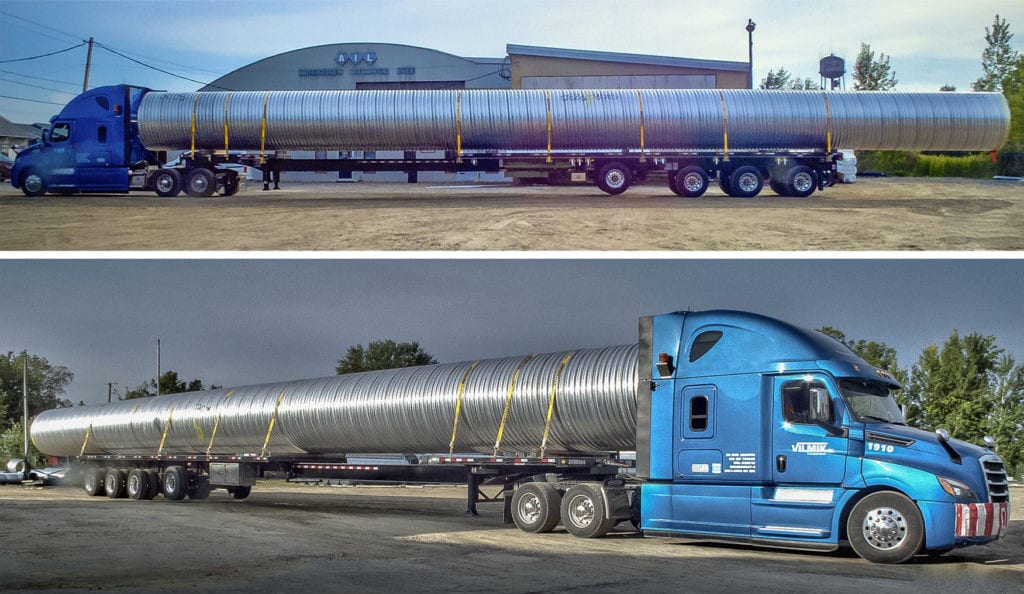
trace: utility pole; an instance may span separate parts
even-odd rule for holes
[[[752,35],[757,25],[752,20],[748,18],[748,23],[746,26],[746,30],[748,34],[749,51],[748,56],[748,79],[749,83],[748,88],[752,89],[754,88],[753,65],[753,44]]]
[[[88,41],[87,61],[86,62],[84,79],[83,86],[83,92],[88,91],[88,86],[91,64],[91,59],[94,40],[91,36]]]
[[[28,417],[27,373],[28,358],[26,349],[23,359],[23,425],[24,447],[24,458],[27,470],[29,463],[29,440]]]
[[[160,344],[160,340],[158,337],[157,342],[157,361],[158,365],[156,381],[156,395],[159,396],[160,394],[160,384],[159,386],[161,371],[161,363]]]

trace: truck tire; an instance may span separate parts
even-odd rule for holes
[[[26,196],[33,197],[43,196],[48,190],[48,183],[43,175],[33,170],[28,170],[22,174],[19,185]]]
[[[677,172],[674,177],[675,179],[676,193],[683,197],[697,198],[701,196],[707,191],[709,184],[709,178],[704,169],[698,166],[688,166]]]
[[[86,493],[91,496],[100,496],[105,494],[105,471],[100,468],[87,468],[84,473],[83,487]]]
[[[128,497],[134,500],[144,500],[150,491],[150,475],[140,468],[133,468],[128,473],[126,489]]]
[[[757,168],[747,165],[736,168],[729,176],[729,185],[732,191],[731,195],[735,197],[748,198],[753,197],[759,194],[763,187],[763,176]]]
[[[199,500],[207,499],[212,491],[212,488],[208,477],[204,476],[197,476],[193,484],[188,490],[188,496],[190,499]]]
[[[223,189],[221,195],[225,197],[229,197],[238,193],[240,189],[241,183],[239,179],[238,174],[234,172],[226,173],[223,179]]]
[[[868,561],[876,563],[901,563],[910,559],[919,552],[924,542],[924,524],[920,513],[915,503],[905,496],[894,492],[876,492],[865,497],[854,506],[847,521],[847,537],[853,550],[861,557]]]
[[[161,197],[173,197],[178,195],[182,189],[182,178],[180,172],[176,169],[160,169],[150,177],[150,185],[155,193]]]
[[[252,487],[250,486],[237,486],[233,487],[227,487],[227,489],[232,498],[237,500],[241,500],[245,499],[250,495]]]
[[[620,162],[614,161],[605,164],[600,168],[595,181],[599,188],[604,192],[610,195],[617,195],[626,191],[632,183],[632,175],[629,168]]]
[[[112,498],[122,498],[126,497],[126,480],[127,476],[124,470],[114,468],[109,468],[106,473],[104,483],[107,497]]]
[[[217,183],[215,174],[207,168],[197,168],[191,170],[186,173],[185,182],[185,191],[188,196],[195,197],[209,197],[213,195],[216,190]]]
[[[787,196],[789,195],[785,185],[785,180],[773,174],[769,181],[770,188],[779,196]],[[784,176],[786,172],[780,172],[780,176]]]
[[[162,491],[164,495],[168,500],[179,501],[184,499],[188,490],[188,480],[187,471],[182,466],[168,466],[164,473]]]
[[[568,489],[562,498],[561,509],[562,522],[568,532],[577,537],[586,538],[598,538],[608,533],[614,525],[614,521],[606,518],[605,503],[598,485],[583,483],[572,486]]]
[[[729,175],[725,172],[719,172],[718,184],[722,192],[729,196],[734,196],[731,184]]]
[[[549,483],[543,482],[533,482],[523,484],[516,489],[512,498],[512,512],[514,523],[520,530],[530,533],[546,533],[551,531],[560,523],[560,496],[556,489]]]
[[[148,468],[142,470],[149,478],[149,488],[143,499],[150,500],[154,499],[156,496],[160,494],[162,487],[159,473],[153,469]]]
[[[813,194],[817,187],[818,182],[816,173],[809,167],[800,165],[792,168],[786,172],[784,185],[787,196],[802,198],[806,198]]]

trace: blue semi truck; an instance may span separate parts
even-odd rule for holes
[[[1010,509],[1006,471],[990,440],[983,446],[952,439],[944,430],[929,432],[907,426],[892,393],[901,386],[887,371],[871,366],[844,345],[821,333],[753,313],[722,310],[672,313],[640,318],[637,344],[504,359],[417,367],[203,392],[43,412],[32,422],[32,439],[43,453],[74,456],[89,494],[150,499],[160,492],[168,499],[205,498],[213,488],[225,488],[236,500],[247,497],[257,478],[272,469],[298,480],[342,478],[417,480],[466,477],[469,512],[474,513],[485,485],[499,486],[507,521],[528,532],[548,532],[560,525],[576,537],[602,537],[620,522],[630,522],[646,535],[818,551],[847,546],[872,562],[899,563],[917,555],[990,542],[1005,535]],[[411,457],[398,464],[357,462],[352,451],[381,451],[393,444],[392,453],[433,446],[450,453]],[[455,455],[457,447],[489,453]],[[635,447],[635,461],[617,452]]]

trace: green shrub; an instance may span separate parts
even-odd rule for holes
[[[992,163],[989,153],[980,153],[965,155],[927,154],[914,151],[859,151],[857,155],[857,167],[859,171],[878,171],[890,176],[940,177],[989,178],[998,173],[998,163]]]

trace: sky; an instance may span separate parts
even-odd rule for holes
[[[1024,359],[1024,322],[1019,303],[1024,291],[1024,264],[1021,260],[903,259],[877,260],[663,259],[647,260],[535,259],[398,259],[252,260],[0,260],[0,352],[25,350],[67,367],[76,375],[65,396],[73,402],[105,403],[109,381],[121,392],[157,375],[157,339],[161,340],[161,368],[178,372],[180,378],[226,387],[331,375],[349,346],[379,340],[414,341],[443,363],[636,342],[638,317],[683,310],[738,309],[767,314],[807,328],[834,326],[851,338],[881,341],[896,348],[900,366],[910,368],[926,345],[943,343],[953,331],[990,335],[1020,362]]]
[[[309,46],[346,42],[389,42],[431,48],[466,57],[505,57],[505,44],[515,44],[746,62],[748,55],[746,20],[754,19],[754,79],[762,80],[769,70],[783,67],[795,74],[817,80],[818,59],[832,53],[846,59],[849,73],[863,41],[890,57],[901,91],[936,91],[946,83],[966,92],[981,74],[980,57],[985,46],[984,33],[998,13],[1009,21],[1012,32],[1024,29],[1024,2],[1005,0],[729,0],[512,0],[301,0],[291,1],[179,0],[172,4],[138,0],[82,0],[48,1],[0,0],[0,96],[0,114],[17,123],[45,122],[83,87],[86,47],[35,60],[9,62],[74,47],[91,37],[104,46],[94,48],[89,86],[126,83],[173,91],[193,91],[202,85],[165,74],[111,53],[106,47],[178,76],[205,82],[266,57]],[[1024,35],[1013,38],[1015,48],[1024,49]]]

